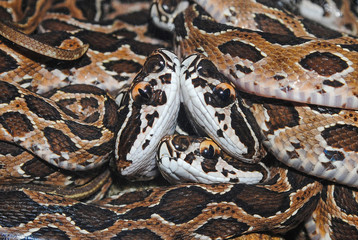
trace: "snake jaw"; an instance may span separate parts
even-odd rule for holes
[[[121,113],[127,116],[118,133],[116,144],[116,156],[118,171],[124,176],[130,179],[150,179],[157,175],[157,171],[155,161],[155,152],[161,138],[168,134],[172,134],[175,128],[177,115],[179,110],[179,78],[178,74],[180,65],[176,56],[163,48],[154,52],[147,60],[143,67],[142,71],[135,77],[129,90],[130,93],[127,99],[122,100]]]
[[[249,110],[241,103],[240,96],[234,97],[228,95],[228,99],[222,99],[226,96],[217,96],[218,90],[222,85],[231,87],[228,89],[234,89],[228,79],[218,71],[216,67],[211,62],[199,55],[192,55],[185,59],[182,64],[181,75],[181,85],[184,102],[188,115],[192,118],[195,124],[204,131],[220,146],[233,156],[247,162],[257,162],[265,155],[260,142],[261,134],[255,120]],[[235,90],[230,90],[230,92],[236,96]]]

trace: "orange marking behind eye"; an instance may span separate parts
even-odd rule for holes
[[[206,158],[213,158],[219,154],[221,150],[220,149],[216,143],[214,141],[207,139],[200,143],[200,145],[199,150],[201,155]]]
[[[227,83],[221,83],[216,86],[216,91],[220,91],[222,92],[227,91],[227,88],[230,92],[230,98],[236,98],[236,92],[234,88],[231,84]]]
[[[137,98],[140,98],[144,100],[147,99],[149,99],[151,95],[151,85],[147,82],[138,82],[134,87],[131,92],[132,94],[132,96],[135,101],[139,99]]]

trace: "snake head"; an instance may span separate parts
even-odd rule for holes
[[[251,164],[243,162],[230,156],[223,151],[215,142],[208,138],[193,137],[184,135],[171,135],[163,138],[159,146],[157,158],[158,167],[163,176],[171,183],[193,182],[210,184],[215,183],[234,182],[238,183],[255,184],[266,180],[269,175],[269,171],[266,166],[261,163],[257,164]]]
[[[175,27],[174,22],[175,17],[185,10],[189,5],[189,2],[185,0],[181,1],[182,0],[154,0],[150,11],[153,22],[159,27],[165,30],[173,32]]]
[[[220,73],[214,64],[202,55],[195,54],[186,58],[182,63],[180,77],[181,81],[182,97],[189,118],[193,120],[194,124],[209,136],[221,147],[231,155],[244,161],[251,162],[258,162],[265,154],[261,142],[262,138],[260,130],[255,119],[249,109],[243,103],[238,91],[234,85],[229,81],[227,77]]]
[[[121,98],[120,108],[119,112],[120,118],[120,128],[116,142],[116,166],[120,174],[130,179],[140,180],[153,178],[157,173],[155,161],[155,155],[160,139],[166,135],[173,133],[176,125],[176,120],[180,105],[179,98],[179,61],[175,55],[168,50],[160,49],[153,52],[147,59],[140,71],[133,80],[127,91]]]

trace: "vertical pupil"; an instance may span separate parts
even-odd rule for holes
[[[204,157],[211,158],[214,156],[214,148],[211,144],[209,147],[205,149],[203,153]]]

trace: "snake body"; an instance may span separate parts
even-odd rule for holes
[[[301,26],[303,33],[282,35],[259,29],[250,30],[217,22],[200,6],[186,1],[155,2],[150,11],[161,27],[167,27],[167,20],[172,23],[169,28],[175,32],[175,51],[182,60],[186,58],[181,66],[176,56],[171,51],[156,48],[170,45],[148,33],[147,16],[149,9],[142,13],[138,8],[148,7],[148,3],[134,4],[134,12],[123,14],[122,10],[128,3],[97,1],[86,9],[81,1],[56,1],[51,6],[45,1],[37,0],[34,9],[22,8],[21,1],[0,1],[0,13],[5,21],[18,23],[5,25],[0,44],[0,104],[0,147],[1,171],[7,174],[0,188],[0,233],[6,238],[51,238],[55,237],[88,239],[92,238],[115,239],[220,239],[258,232],[281,234],[298,226],[304,220],[310,218],[307,228],[311,237],[327,236],[341,239],[357,232],[355,207],[357,203],[355,189],[325,182],[282,165],[271,155],[264,157],[267,150],[273,152],[279,160],[304,172],[346,185],[357,187],[356,161],[357,115],[354,110],[343,110],[331,106],[357,109],[356,84],[356,38],[331,31],[322,39],[316,39]],[[219,125],[209,124],[215,134],[207,133],[217,142],[208,144],[209,148],[197,149],[191,145],[195,141],[188,137],[165,138],[168,143],[160,143],[158,162],[168,162],[168,155],[175,154],[174,161],[183,156],[178,152],[190,150],[182,162],[190,171],[196,157],[205,157],[198,166],[208,172],[222,173],[226,179],[237,183],[214,184],[188,183],[121,194],[97,201],[109,187],[109,166],[115,172],[132,179],[147,179],[156,176],[155,153],[162,136],[173,133],[179,108],[180,95],[188,110],[188,116],[200,127],[206,126],[198,120],[212,119],[219,120]],[[194,79],[194,86],[206,96],[205,105],[217,108],[195,118],[195,107],[190,108],[192,90],[184,90],[185,80]],[[14,35],[36,44],[46,43],[45,50],[64,52],[72,56],[66,62],[53,59],[42,50],[34,52],[28,44],[17,46],[12,44]],[[236,87],[255,94],[317,104],[331,105],[330,108],[272,101],[267,103],[251,96],[242,99]],[[254,181],[248,180],[252,185],[242,184],[246,179],[233,180],[235,175],[246,171],[257,173]],[[248,0],[247,6],[263,9],[260,26],[267,26],[264,21],[269,15],[267,7]],[[272,5],[270,10],[278,22],[290,29],[290,23],[278,20],[287,12]],[[269,166],[244,163],[238,164],[236,159],[218,149],[218,145],[231,154],[247,162],[261,161]],[[28,37],[23,31],[39,24],[41,32]],[[240,146],[220,143],[223,135],[233,136],[231,141]],[[94,203],[85,203],[73,199],[87,198],[95,193]],[[220,85],[205,87],[208,77],[215,80]],[[216,165],[219,161],[218,156],[231,163],[224,167]],[[39,166],[47,170],[48,175],[32,170]],[[344,143],[337,141],[337,137],[345,136]],[[274,116],[278,111],[288,118]],[[225,111],[228,98],[231,110]],[[196,66],[206,60],[208,65]],[[293,18],[296,24],[304,20]],[[336,172],[349,173],[342,177]],[[315,144],[323,139],[324,145]],[[172,161],[172,168],[179,165]],[[74,51],[82,51],[77,57]],[[313,77],[318,82],[308,81]],[[6,36],[7,29],[12,36]],[[296,82],[298,77],[302,84]]]

